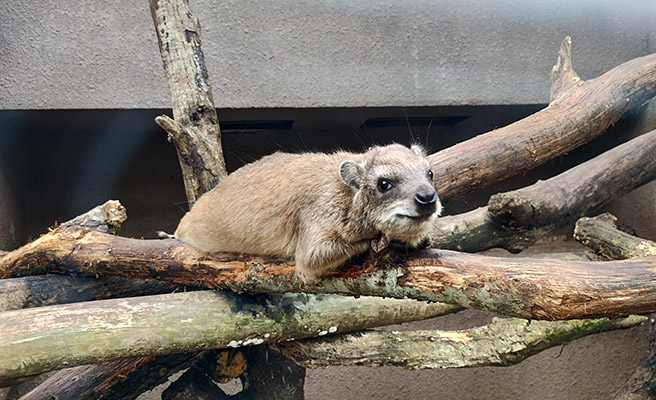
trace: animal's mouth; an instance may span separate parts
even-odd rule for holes
[[[396,214],[397,218],[408,219],[412,220],[421,221],[426,219],[431,216],[429,215],[416,215],[400,214]]]

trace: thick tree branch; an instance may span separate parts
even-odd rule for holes
[[[332,277],[327,277],[318,283],[303,284],[294,274],[293,262],[285,260],[270,260],[243,255],[224,253],[209,256],[176,240],[137,240],[113,236],[86,229],[65,228],[46,234],[35,241],[0,258],[0,277],[29,275],[46,271],[61,273],[76,272],[85,275],[117,275],[136,278],[155,278],[185,285],[229,289],[239,292],[294,292],[335,293],[382,296],[438,301],[497,312],[511,316],[551,320],[598,317],[615,317],[656,311],[656,257],[612,262],[582,262],[542,259],[498,258],[433,249],[415,252],[411,255],[391,257],[381,261],[378,266],[364,265],[372,271],[363,273],[361,266],[352,266]]]
[[[356,300],[342,296],[319,296],[300,294],[241,296],[228,292],[199,291],[193,292],[108,300],[33,308],[0,313],[0,386],[13,384],[20,379],[47,371],[71,366],[109,361],[127,357],[148,356],[216,348],[237,347],[324,335],[330,333],[358,330],[369,327],[399,323],[428,318],[454,311],[454,307],[436,303],[429,304],[415,301],[362,297]]]
[[[445,199],[489,185],[514,175],[520,174],[568,152],[589,141],[614,124],[628,110],[643,105],[656,95],[656,54],[631,60],[594,79],[587,81],[578,81],[541,111],[505,127],[478,136],[431,155],[430,157],[440,198]],[[559,70],[568,65],[562,58],[563,52],[561,48]]]
[[[646,321],[647,317],[631,316],[626,318],[615,320],[604,319],[557,321],[531,321],[515,318],[494,318],[489,325],[462,331],[411,331],[407,332],[387,331],[368,331],[350,334],[336,335],[326,338],[317,338],[296,342],[279,343],[275,346],[286,355],[307,368],[334,366],[399,366],[409,369],[455,368],[485,366],[507,366],[516,364],[531,356],[551,347],[563,344],[588,335],[610,330],[630,328]]]
[[[656,256],[656,243],[649,240],[639,238],[618,230],[616,226],[617,218],[608,213],[606,213],[593,218],[582,218],[577,221],[574,233],[574,238],[578,241],[594,250],[599,254],[607,259],[615,260],[635,257]]]
[[[178,285],[167,282],[149,279],[132,279],[120,277],[80,278],[61,275],[46,275],[0,280],[0,311],[5,311],[17,309],[112,298],[169,293],[178,290]]]
[[[502,247],[514,252],[519,252],[547,234],[648,182],[656,178],[656,129],[638,137],[552,178],[521,189],[491,196],[488,206],[460,215],[443,217],[436,220],[431,239],[434,247],[474,252],[493,247]]]
[[[200,26],[197,18],[192,14],[187,1],[150,0],[150,8],[158,39],[160,51],[172,98],[174,120],[164,116],[156,118],[156,123],[168,132],[169,138],[175,145],[182,170],[188,200],[192,205],[198,197],[212,188],[227,175],[223,155],[219,125],[201,45]]]

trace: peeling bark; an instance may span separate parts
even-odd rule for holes
[[[411,331],[407,332],[385,331],[368,331],[350,334],[335,335],[327,338],[317,338],[296,342],[279,343],[275,346],[286,355],[307,368],[334,366],[398,366],[408,369],[456,368],[486,366],[507,366],[517,364],[527,358],[548,348],[566,343],[588,335],[610,330],[630,328],[646,321],[646,317],[633,316],[613,321],[607,319],[556,321],[532,321],[514,318],[494,318],[489,325],[462,331]]]
[[[431,239],[434,247],[474,252],[494,247],[502,247],[512,252],[519,252],[553,231],[646,183],[656,178],[656,129],[638,137],[552,178],[518,190],[492,195],[487,206],[460,215],[438,218],[435,223]]]
[[[291,292],[334,293],[381,296],[437,301],[527,318],[555,320],[580,318],[615,317],[656,311],[656,256],[611,262],[584,262],[522,258],[499,258],[433,249],[414,252],[408,255],[394,254],[374,265],[368,260],[364,266],[350,265],[318,282],[304,283],[294,275],[294,265],[290,260],[268,259],[230,253],[206,254],[176,240],[135,240],[105,234],[91,230],[69,228],[54,231],[0,258],[0,277],[27,275],[47,271],[59,273],[75,272],[84,275],[117,275],[134,278],[155,278],[179,284],[252,293]]]

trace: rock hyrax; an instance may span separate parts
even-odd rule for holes
[[[295,257],[297,274],[306,279],[313,279],[343,263],[351,257],[367,250],[374,239],[400,240],[414,247],[425,238],[441,208],[432,180],[433,176],[429,162],[420,147],[395,144],[382,147],[374,147],[362,154],[339,152],[331,154],[312,153],[298,154],[275,153],[243,167],[231,174],[213,189],[202,196],[180,222],[174,237],[205,252],[236,252],[275,257]]]

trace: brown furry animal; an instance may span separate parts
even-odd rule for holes
[[[309,153],[303,154],[276,153],[237,170],[200,198],[190,211],[183,217],[175,233],[176,238],[206,252],[237,252],[276,257],[295,257],[297,274],[306,279],[313,279],[343,263],[351,257],[367,250],[374,239],[400,240],[414,247],[425,238],[441,208],[432,180],[431,166],[419,146],[407,147],[395,144],[382,147],[375,147],[362,154],[339,152],[332,154]]]

